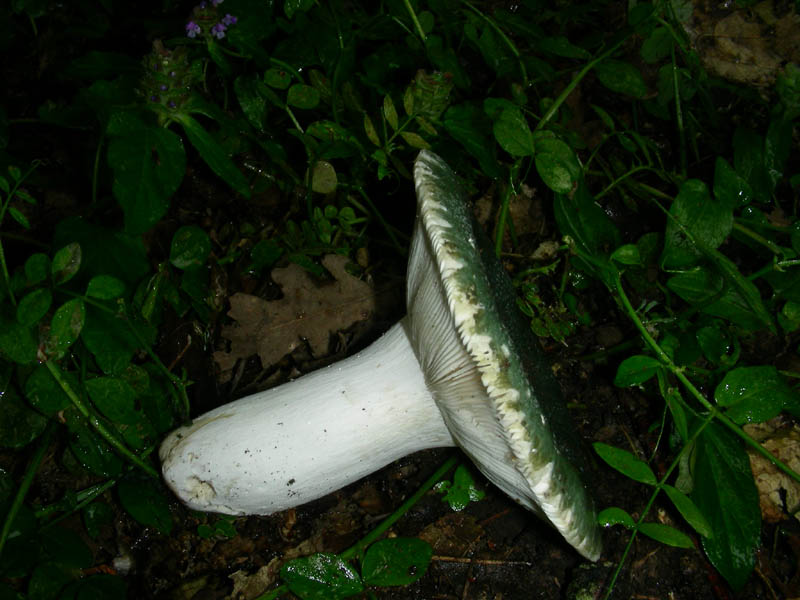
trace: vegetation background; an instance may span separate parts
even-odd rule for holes
[[[0,600],[67,598],[329,598],[798,597],[800,428],[797,387],[800,316],[797,119],[800,114],[799,6],[791,2],[570,2],[219,0],[197,4],[14,0],[0,8],[2,88],[0,106]],[[329,498],[272,517],[232,519],[187,511],[162,487],[155,450],[166,431],[215,405],[330,363],[369,343],[402,313],[404,265],[415,205],[409,166],[421,148],[432,148],[457,170],[475,200],[475,212],[519,292],[518,303],[551,358],[582,437],[595,448],[597,479],[591,483],[606,532],[606,550],[598,565],[586,565],[548,530],[468,470],[440,451],[413,456]],[[288,299],[296,292],[325,311],[287,330],[299,307]],[[242,310],[244,295],[258,297],[257,310]]]

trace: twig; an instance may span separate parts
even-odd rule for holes
[[[510,565],[515,566],[524,566],[529,567],[533,566],[533,562],[523,561],[513,561],[498,559],[480,559],[468,557],[458,557],[437,555],[433,555],[431,559],[441,562],[445,562],[471,564],[494,566],[506,566]]]

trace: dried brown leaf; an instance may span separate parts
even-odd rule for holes
[[[295,264],[273,270],[272,278],[283,290],[283,299],[271,301],[239,292],[230,297],[230,315],[237,323],[223,328],[222,335],[231,341],[230,352],[216,351],[214,357],[223,372],[232,369],[238,360],[258,353],[263,366],[271,366],[306,340],[314,356],[324,355],[327,350],[330,334],[347,328],[356,322],[367,319],[375,310],[375,295],[370,285],[349,274],[345,269],[347,257],[336,255],[326,255],[321,262],[336,280],[330,283],[319,284],[306,270]]]

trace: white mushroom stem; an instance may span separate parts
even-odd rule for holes
[[[288,383],[217,408],[169,435],[160,448],[164,477],[177,495],[193,509],[230,514],[270,514],[325,496],[402,457],[422,449],[455,445],[429,390],[407,334],[407,319],[403,319],[362,353]]]

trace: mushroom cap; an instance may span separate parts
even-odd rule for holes
[[[426,380],[453,438],[489,480],[525,507],[549,521],[584,557],[596,561],[601,551],[600,531],[591,499],[576,465],[584,465],[578,440],[550,366],[517,307],[515,291],[485,235],[473,219],[458,177],[438,155],[423,149],[415,162],[414,173],[418,202],[418,216],[409,263],[407,299],[412,343]]]

